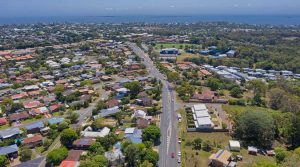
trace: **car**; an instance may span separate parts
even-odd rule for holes
[[[178,154],[179,158],[181,156],[181,152],[179,150]]]
[[[178,163],[181,163],[181,160],[179,156],[178,161]]]
[[[178,140],[178,143],[181,144],[181,140]]]
[[[175,157],[175,153],[171,153],[171,157],[174,158]]]

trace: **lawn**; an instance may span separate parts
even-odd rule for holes
[[[275,110],[270,109],[261,107],[251,106],[246,106],[230,105],[222,105],[223,110],[227,112],[229,114],[234,116],[246,111],[261,111],[274,112]]]
[[[197,58],[201,56],[198,54],[192,54],[184,52],[182,53],[180,54],[182,55],[177,56],[177,60],[176,58],[177,63],[182,62],[184,62],[184,59],[189,58]]]
[[[200,45],[190,44],[186,44],[170,43],[166,43],[162,44],[156,44],[154,48],[156,49],[154,50],[160,50],[162,45],[162,48],[171,48],[184,49],[186,45],[187,46],[189,47],[194,46],[195,48],[197,47],[201,48],[201,47]]]

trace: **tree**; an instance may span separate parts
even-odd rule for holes
[[[64,92],[64,85],[61,84],[57,84],[54,89],[54,93],[57,94]]]
[[[208,152],[212,150],[212,143],[211,145],[210,141],[206,140],[204,142],[203,140],[202,146],[203,150]]]
[[[131,144],[127,146],[124,152],[125,155],[127,159],[128,164],[126,165],[129,167],[136,167],[140,164],[141,160],[141,157],[142,151],[138,145],[136,144]]]
[[[249,89],[253,90],[254,93],[253,104],[256,105],[260,106],[261,105],[263,101],[262,101],[261,97],[264,97],[266,93],[267,87],[265,83],[266,82],[264,82],[260,79],[255,79],[257,80],[252,80],[248,82],[247,87]]]
[[[6,167],[9,163],[8,158],[7,160],[6,156],[2,155],[0,155],[0,167]]]
[[[208,78],[207,82],[207,86],[210,88],[211,88],[212,91],[215,91],[219,89],[220,87],[220,81],[216,78]]]
[[[145,152],[145,154],[143,158],[145,160],[147,160],[151,163],[155,165],[156,165],[159,159],[159,154],[151,149],[147,149]]]
[[[280,163],[284,161],[287,155],[287,151],[282,148],[276,148],[275,151],[276,155],[275,153],[275,156],[277,163]]]
[[[149,126],[143,130],[142,139],[144,141],[150,141],[155,142],[159,140],[161,133],[160,135],[160,130],[157,126],[153,125],[151,125]]]
[[[65,121],[60,123],[59,123],[57,127],[58,131],[61,131],[68,128],[69,126],[69,124]]]
[[[274,138],[275,132],[274,120],[273,119],[267,112],[251,111],[246,111],[237,117],[236,124],[235,133],[236,137],[237,137],[242,140],[247,144],[267,148],[271,146]]]
[[[144,161],[143,162],[143,163],[138,166],[140,167],[153,167],[153,164],[151,163],[147,160],[146,160]]]
[[[238,98],[242,97],[243,92],[240,88],[239,86],[236,86],[230,90],[230,95],[233,97]]]
[[[117,142],[117,136],[115,134],[111,133],[106,136],[101,138],[97,138],[97,142],[98,140],[107,152],[111,146]]]
[[[269,95],[269,100],[270,98],[269,104],[271,108],[276,110],[281,108],[282,106],[283,100],[285,95],[285,91],[281,90],[283,89],[277,88],[273,88],[275,89],[272,89],[268,92],[270,92]]]
[[[20,154],[20,161],[24,162],[30,160],[32,155],[32,150],[28,149],[30,148],[25,147],[21,149]]]
[[[201,148],[202,140],[201,138],[196,138],[195,140],[194,138],[193,144],[194,148],[198,150],[202,149]]]
[[[141,89],[142,91],[142,87],[140,83],[141,82],[135,81],[129,83],[125,83],[124,87],[130,90],[130,93],[135,97],[139,92],[140,94]]]
[[[179,74],[176,72],[168,72],[167,75],[167,79],[171,82],[175,82],[179,80]]]
[[[92,154],[103,155],[105,151],[100,142],[94,142],[89,148],[89,150]]]
[[[67,147],[67,148],[71,148],[73,143],[78,137],[78,136],[75,130],[71,129],[66,129],[62,131],[61,134],[60,140],[62,144],[63,145]]]
[[[62,160],[64,160],[68,155],[68,150],[64,147],[60,147],[62,148],[55,149],[48,153],[46,159],[47,164],[51,164],[55,165],[55,166],[60,164]]]
[[[76,123],[78,121],[79,115],[79,114],[73,111],[68,111],[67,114],[66,118],[70,120],[72,124],[73,123]]]
[[[287,136],[288,134],[288,141],[290,145],[291,143],[292,148],[296,148],[300,146],[300,115],[299,113],[297,114],[293,114],[291,118],[291,124],[292,125],[288,126],[288,131]]]
[[[93,157],[93,159],[92,159],[95,163],[99,165],[99,167],[106,167],[108,163],[107,159],[102,155],[95,155],[97,156]]]

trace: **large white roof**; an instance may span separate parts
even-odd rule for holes
[[[194,105],[193,107],[195,111],[202,110],[207,110],[206,105],[204,104],[196,104],[198,105]]]
[[[202,118],[197,118],[197,124],[200,126],[209,125],[213,125],[213,124],[209,117],[200,117]]]

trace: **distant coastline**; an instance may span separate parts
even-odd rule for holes
[[[9,24],[23,24],[46,23],[127,23],[136,22],[159,23],[174,23],[176,22],[181,23],[188,22],[186,23],[203,22],[226,22],[246,24],[264,25],[268,25],[279,26],[279,25],[288,26],[295,25],[300,26],[300,15],[202,15],[196,16],[77,16],[45,17],[14,17],[8,18],[0,17],[0,25]]]

